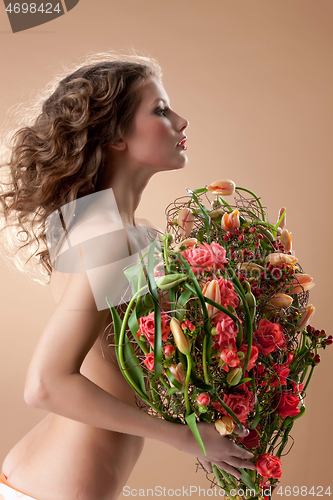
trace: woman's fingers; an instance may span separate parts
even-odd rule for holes
[[[243,426],[242,431],[240,431],[238,424],[236,424],[233,432],[239,436],[240,437],[246,437],[249,433],[250,432],[247,428]]]
[[[232,456],[224,460],[230,465],[239,468],[244,468],[254,470],[256,470],[256,468],[255,464],[246,460]]]
[[[202,459],[204,460],[200,460],[200,462],[206,471],[207,473],[211,473],[212,471],[212,467],[210,462],[206,460]]]
[[[226,472],[231,474],[237,478],[238,479],[240,479],[241,475],[241,473],[236,469],[227,463],[225,462],[215,462],[215,465]]]

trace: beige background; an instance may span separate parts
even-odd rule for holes
[[[287,227],[292,232],[295,252],[305,271],[315,278],[316,287],[310,292],[310,302],[317,306],[313,326],[331,332],[331,259],[332,113],[333,72],[332,68],[333,4],[330,0],[112,0],[96,1],[80,0],[79,4],[66,15],[49,23],[21,33],[12,34],[4,8],[0,4],[0,48],[1,56],[0,121],[2,125],[10,107],[20,102],[28,104],[30,99],[62,66],[91,51],[134,48],[157,58],[163,68],[164,84],[173,108],[191,122],[187,130],[188,164],[184,170],[158,174],[152,179],[145,192],[137,215],[149,217],[164,228],[164,209],[174,197],[186,195],[185,187],[200,187],[219,178],[230,178],[260,195],[269,212],[270,220],[275,222],[279,206],[287,206]],[[53,309],[53,302],[48,288],[29,282],[24,276],[12,272],[0,261],[1,281],[0,293],[1,315],[0,387],[1,409],[0,462],[15,443],[45,416],[45,412],[27,406],[22,398],[26,370],[39,337]],[[322,362],[315,371],[306,399],[307,413],[296,423],[292,432],[295,442],[291,453],[283,459],[283,486],[331,487],[332,409],[332,374],[333,346],[322,354]],[[144,451],[127,484],[132,488],[198,486],[209,488],[203,471],[196,473],[195,458],[165,445],[147,439]]]

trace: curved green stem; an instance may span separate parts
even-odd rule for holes
[[[259,198],[251,191],[245,188],[239,187],[234,188],[237,190],[242,190],[247,192],[253,196],[256,200],[258,204],[260,207],[261,212],[263,221],[265,221],[265,214],[261,203]]]

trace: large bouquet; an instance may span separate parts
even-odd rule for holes
[[[196,425],[198,421],[214,422],[217,430],[253,453],[257,471],[238,469],[241,474],[240,480],[211,463],[215,478],[212,483],[223,488],[228,498],[258,498],[263,494],[269,499],[281,476],[281,457],[295,420],[305,413],[304,397],[315,367],[320,361],[318,350],[332,343],[332,336],[309,325],[316,308],[308,303],[309,291],[314,285],[312,277],[305,273],[292,251],[291,233],[285,227],[285,209],[275,225],[269,223],[259,198],[249,190],[239,187],[229,180],[222,180],[200,189],[188,190],[189,196],[175,200],[167,209],[167,230],[161,239],[161,247],[154,240],[139,263],[124,271],[132,287],[133,295],[122,321],[108,300],[113,318],[117,359],[125,377],[151,414],[189,425],[205,455],[205,449]],[[236,423],[252,429],[247,437],[240,439],[233,432]],[[223,197],[234,194],[234,205],[229,204]],[[211,203],[208,197],[209,191],[217,196]],[[163,303],[163,293],[169,296]]]

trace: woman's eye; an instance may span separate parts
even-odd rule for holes
[[[155,112],[159,113],[164,113],[169,109],[167,108],[162,108],[164,109],[160,109]]]

